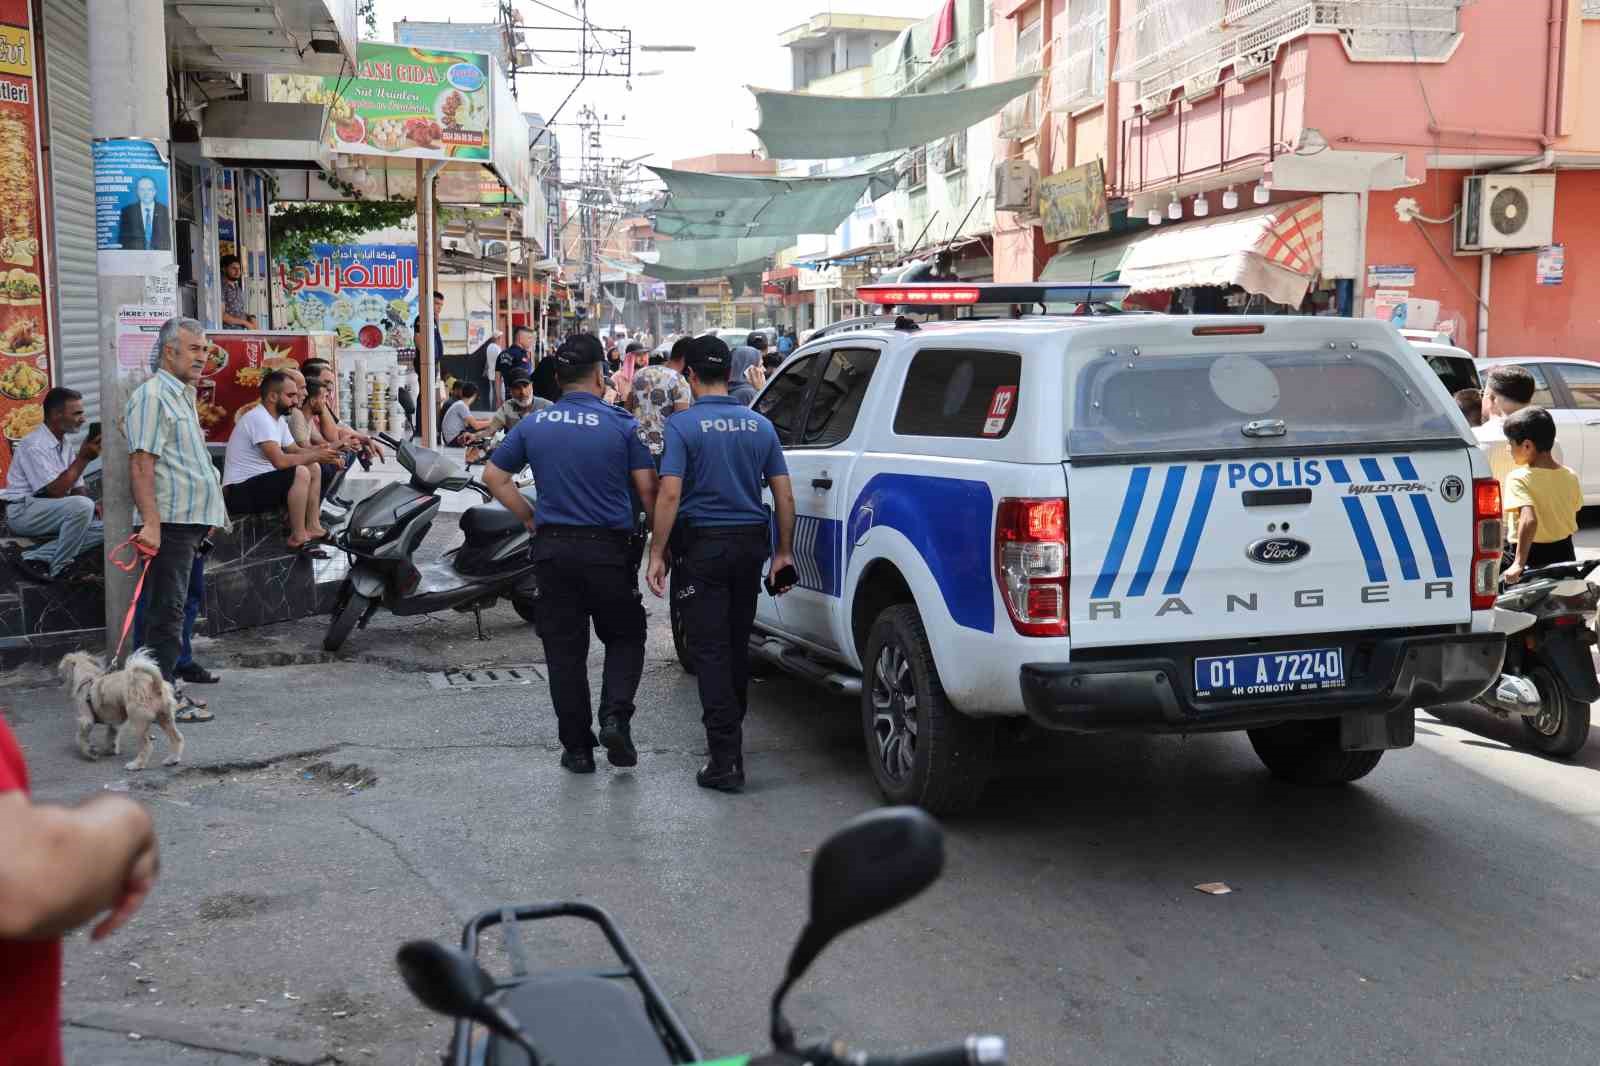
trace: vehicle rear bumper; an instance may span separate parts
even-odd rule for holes
[[[1470,700],[1484,692],[1500,674],[1505,652],[1505,636],[1497,633],[1450,633],[1384,638],[1361,648],[1362,661],[1353,663],[1348,634],[1325,640],[1324,645],[1347,645],[1347,687],[1336,691],[1244,699],[1196,699],[1193,689],[1194,652],[1074,663],[1027,663],[1019,669],[1025,711],[1034,722],[1051,729],[1075,732],[1181,732],[1237,729],[1289,720],[1328,718],[1349,714],[1377,714]],[[1302,648],[1320,645],[1315,636],[1296,638]],[[1207,649],[1202,654],[1227,654],[1232,648]]]

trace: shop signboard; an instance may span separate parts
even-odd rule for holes
[[[325,104],[330,109],[323,139],[328,147],[338,153],[406,158],[487,162],[491,160],[492,87],[490,57],[482,53],[416,48],[363,40],[354,77],[297,75],[273,76],[268,93],[271,101]]]
[[[339,347],[393,347],[405,355],[415,351],[412,324],[417,314],[418,273],[416,245],[391,244],[315,245],[311,261],[292,269],[281,263],[276,265],[287,308],[287,323],[291,328],[334,331]]]
[[[842,283],[842,275],[839,266],[822,267],[806,265],[800,265],[797,274],[797,286],[800,291],[816,291],[840,288]]]
[[[12,443],[23,438],[43,421],[42,399],[52,382],[52,365],[46,289],[48,237],[42,194],[41,158],[30,4],[25,0],[0,0],[0,430]],[[0,480],[5,476],[10,451],[0,456]]]
[[[1068,169],[1045,179],[1039,183],[1039,202],[1045,240],[1052,243],[1104,232],[1110,229],[1103,165],[1098,159],[1086,164]]]
[[[248,410],[258,405],[260,384],[265,375],[273,370],[300,366],[310,357],[314,339],[305,333],[229,331],[208,332],[208,357],[197,387],[198,414],[208,442],[225,443],[238,422]]]

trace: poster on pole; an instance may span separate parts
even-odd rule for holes
[[[95,186],[95,219],[100,273],[127,276],[157,273],[174,262],[169,166],[154,142],[130,137],[94,140],[92,148]]]
[[[44,211],[39,119],[30,5],[26,0],[0,0],[0,432],[13,443],[32,432],[43,420],[42,399],[54,381],[48,314],[48,219]],[[9,460],[0,455],[0,479],[4,478]]]

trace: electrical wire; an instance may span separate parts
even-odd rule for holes
[[[1469,285],[1461,276],[1449,258],[1445,256],[1435,243],[1424,227],[1413,220],[1417,230],[1444,267],[1462,288],[1470,294],[1481,309],[1487,312],[1489,308],[1487,302],[1483,300],[1477,286]]]

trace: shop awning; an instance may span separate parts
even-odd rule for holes
[[[1121,264],[1119,282],[1129,286],[1132,293],[1166,291],[1180,288],[1235,285],[1283,305],[1299,306],[1322,264],[1322,199],[1311,198],[1229,215],[1212,222],[1183,224],[1151,233],[1131,243]]]
[[[764,270],[768,259],[794,243],[792,237],[758,237],[754,238],[726,238],[711,240],[665,240],[657,245],[659,262],[642,264],[640,273],[665,281],[684,281],[716,276],[754,273],[758,275]]]
[[[1006,103],[1034,89],[1042,75],[1036,73],[1003,82],[947,92],[885,97],[841,97],[752,89],[760,109],[760,122],[755,132],[771,159],[812,159],[843,158],[923,145],[974,126],[998,112]]]
[[[1041,272],[1039,281],[1093,282],[1118,282],[1121,265],[1129,246],[1151,234],[1149,230],[1142,228],[1110,237],[1096,237],[1077,241],[1050,259]]]
[[[649,168],[667,184],[670,200],[655,214],[655,233],[676,238],[780,237],[831,233],[849,216],[865,192],[875,199],[891,191],[896,181],[892,169],[848,176],[792,179],[740,177],[706,174],[653,166]]]

